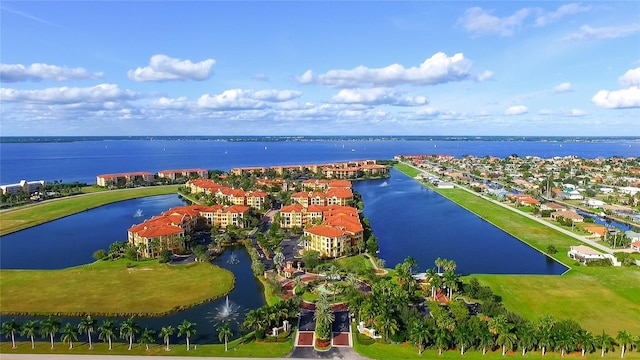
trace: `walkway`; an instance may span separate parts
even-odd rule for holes
[[[503,203],[490,198],[483,195],[458,184],[454,184],[454,186],[484,199],[505,208],[524,216],[573,238],[610,254],[615,253],[612,249],[597,243],[582,236],[575,234],[570,231],[553,224],[545,220],[519,210]],[[403,164],[407,165],[423,173],[436,177],[439,177],[409,163],[403,162]]]

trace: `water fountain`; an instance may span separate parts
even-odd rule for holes
[[[217,327],[226,323],[234,324],[239,326],[238,320],[238,316],[240,313],[240,306],[230,301],[227,295],[225,302],[217,307],[215,312],[210,312],[208,318]]]
[[[137,209],[137,210],[134,215],[135,218],[138,218],[143,216],[143,211],[141,209]]]
[[[228,260],[227,261],[228,264],[235,265],[239,263],[240,261],[238,257],[235,253],[231,253]]]

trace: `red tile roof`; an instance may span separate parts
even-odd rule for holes
[[[345,235],[345,231],[339,229],[332,226],[326,225],[321,225],[317,226],[311,227],[304,231],[309,233],[325,237],[333,238],[338,237]]]

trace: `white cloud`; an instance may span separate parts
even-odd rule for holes
[[[561,93],[573,91],[572,86],[573,85],[569,82],[564,82],[554,87],[554,92],[557,93]]]
[[[535,21],[535,26],[544,26],[548,24],[559,20],[565,16],[587,11],[591,10],[591,6],[582,6],[576,3],[561,5],[556,11],[546,12],[541,9],[537,9],[538,15]]]
[[[598,91],[592,98],[591,101],[597,106],[611,109],[630,108],[635,108],[640,107],[640,88],[637,86],[632,86],[628,88],[614,91],[602,90]]]
[[[254,99],[250,98],[246,90],[238,89],[225,90],[222,94],[214,95],[206,94],[201,96],[197,101],[197,106],[203,108],[222,110],[260,109],[265,108],[265,103]]]
[[[92,73],[82,68],[71,68],[63,67],[41,63],[35,63],[28,66],[20,64],[0,64],[0,81],[5,82],[36,81],[41,81],[45,80],[52,81],[67,81],[102,78],[103,73]]]
[[[315,77],[312,71],[311,70],[307,70],[303,75],[299,76],[296,77],[296,80],[301,84],[309,84],[315,81]]]
[[[632,24],[630,25],[626,25],[607,27],[593,28],[587,25],[583,25],[578,32],[572,33],[562,39],[564,40],[574,40],[597,39],[611,39],[623,37],[635,34],[640,32],[640,24]]]
[[[185,97],[180,97],[175,99],[164,97],[162,97],[150,103],[149,106],[150,108],[169,109],[176,109],[180,110],[190,108],[191,102]]]
[[[552,115],[553,113],[553,111],[545,108],[538,111],[538,114],[541,115],[545,116]]]
[[[509,116],[514,115],[520,115],[525,114],[528,112],[528,108],[526,106],[522,105],[516,105],[510,107],[505,110],[504,114]]]
[[[248,94],[249,97],[255,100],[267,101],[272,102],[282,102],[291,100],[297,98],[301,96],[302,92],[298,91],[290,90],[280,90],[269,89],[265,90],[250,91]]]
[[[404,84],[413,84],[418,85],[437,84],[467,79],[471,76],[470,69],[472,64],[470,60],[466,59],[462,53],[458,53],[450,57],[444,53],[438,52],[417,67],[406,68],[399,64],[394,64],[381,68],[369,68],[362,65],[350,70],[331,70],[324,74],[315,76],[311,70],[296,78],[299,83],[306,84],[314,82],[328,87],[355,87],[364,85],[371,86],[390,86]]]
[[[619,83],[623,86],[640,86],[640,67],[633,69],[627,71],[624,75],[619,78]]]
[[[477,81],[482,82],[489,80],[490,80],[493,78],[494,74],[492,71],[487,70],[480,74],[476,77]]]
[[[158,54],[151,57],[149,66],[128,71],[128,78],[133,81],[141,82],[156,81],[185,80],[193,80],[200,81],[208,79],[211,75],[211,68],[215,63],[215,59],[207,59],[197,63],[193,63],[189,60],[182,60],[169,57],[169,56]]]
[[[464,14],[458,21],[466,30],[476,35],[488,35],[511,36],[515,33],[515,30],[521,26],[523,22],[532,11],[527,8],[520,9],[513,14],[502,18],[492,15],[492,11],[488,11],[478,7],[473,7],[466,10]]]
[[[578,109],[573,109],[566,114],[568,116],[575,117],[579,117],[588,115],[589,114],[585,111]]]
[[[0,88],[0,101],[13,102],[41,103],[46,104],[67,104],[89,102],[99,102],[129,100],[137,99],[140,95],[129,90],[124,90],[113,84],[102,84],[91,87],[79,88],[61,87],[38,90],[21,90],[6,88]]]
[[[390,89],[382,88],[377,88],[359,89],[342,89],[339,93],[332,97],[331,101],[335,103],[348,104],[382,105],[409,106],[415,106],[426,105],[428,102],[425,96],[420,96],[412,97],[408,96],[404,97],[401,94]]]

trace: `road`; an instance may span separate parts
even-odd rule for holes
[[[553,224],[545,220],[532,215],[490,198],[465,187],[454,183],[454,186],[493,203],[529,218],[537,222],[560,232],[600,250],[613,255],[613,250],[594,241],[573,233],[570,231]],[[409,163],[403,162],[405,164],[423,173],[436,177],[439,177]]]

